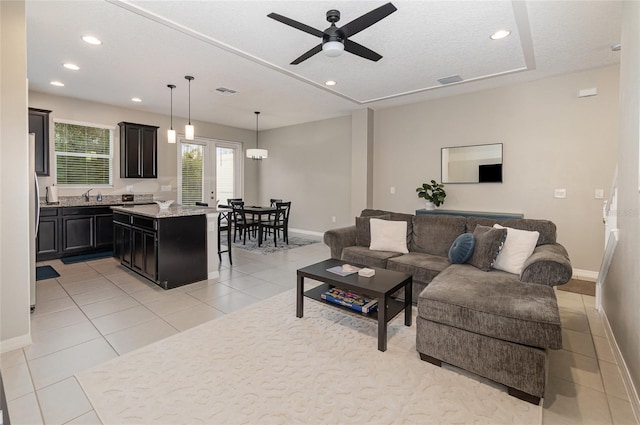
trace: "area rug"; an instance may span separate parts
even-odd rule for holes
[[[113,256],[113,251],[104,251],[106,252],[101,252],[89,254],[80,255],[61,258],[61,261],[65,264],[71,264],[75,263],[82,262],[111,257]]]
[[[571,292],[591,296],[595,296],[595,282],[576,279],[571,279],[567,284],[557,286],[557,289],[567,292]]]
[[[257,238],[247,239],[246,244],[242,244],[242,240],[237,239],[237,242],[233,243],[234,248],[237,248],[263,254],[269,254],[289,250],[295,248],[320,242],[318,240],[306,239],[306,238],[290,236],[288,246],[283,240],[278,239],[277,244],[277,248],[274,244],[272,237],[263,241],[262,245],[258,248],[258,242]]]
[[[36,281],[44,280],[59,277],[60,275],[52,266],[48,265],[44,266],[37,266],[36,269]]]
[[[401,314],[389,324],[387,352],[377,351],[377,322],[305,298],[303,319],[295,316],[295,291],[291,290],[266,300],[124,355],[76,375],[101,421],[105,424],[179,423],[192,424],[388,424],[396,423],[433,424],[465,423],[484,424],[540,424],[542,408],[509,396],[503,387],[457,369],[438,367],[420,360],[415,348],[415,325],[406,328]]]

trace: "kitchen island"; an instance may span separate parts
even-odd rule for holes
[[[217,234],[217,217],[219,212],[214,208],[174,205],[166,209],[160,209],[158,205],[137,205],[133,206],[113,206],[114,257],[120,260],[122,265],[152,281],[164,289],[169,289],[199,281],[218,277]]]

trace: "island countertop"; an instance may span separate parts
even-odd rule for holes
[[[165,218],[198,215],[216,214],[221,211],[228,211],[224,209],[218,209],[210,207],[192,206],[184,206],[177,204],[173,204],[167,209],[162,209],[156,204],[152,205],[115,206],[110,207],[112,210],[130,214],[135,214],[153,218]]]

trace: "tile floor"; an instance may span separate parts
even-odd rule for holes
[[[224,256],[219,278],[165,291],[121,267],[112,258],[68,265],[56,260],[43,263],[52,265],[62,276],[37,283],[37,307],[31,318],[33,344],[26,348],[2,354],[0,362],[12,424],[97,424],[101,423],[73,374],[115,357],[295,287],[295,269],[329,257],[329,250],[323,243],[319,243],[275,254],[263,255],[235,249],[233,267]],[[551,352],[548,390],[544,401],[543,424],[636,424],[615,358],[605,334],[602,320],[594,308],[594,298],[566,292],[557,291],[563,326],[564,349]]]

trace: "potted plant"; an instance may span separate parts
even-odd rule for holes
[[[416,190],[419,198],[424,198],[426,201],[426,209],[433,210],[434,208],[443,204],[446,196],[446,193],[444,189],[444,185],[436,182],[436,181],[432,179],[430,183],[424,183],[420,188],[419,186]]]

